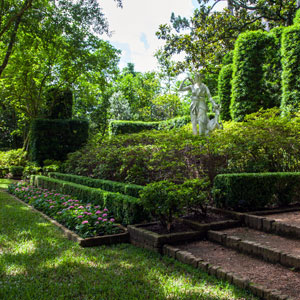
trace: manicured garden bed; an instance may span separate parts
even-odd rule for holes
[[[105,246],[98,248],[82,248],[77,244],[65,239],[59,231],[47,221],[19,202],[15,201],[10,195],[0,191],[0,218],[1,222],[0,231],[1,248],[0,271],[0,299],[15,300],[36,299],[138,299],[222,299],[234,300],[241,299],[257,299],[250,294],[229,284],[216,279],[199,270],[146,250],[140,249],[128,244],[123,244],[109,247]]]
[[[82,202],[76,199],[72,199],[70,195],[63,195],[59,193],[52,192],[46,189],[42,189],[29,186],[23,183],[9,185],[9,192],[17,197],[21,200],[35,208],[39,211],[44,213],[43,216],[49,220],[54,219],[53,223],[57,226],[71,239],[76,241],[83,246],[94,246],[104,244],[109,244],[115,242],[128,242],[128,235],[126,229],[116,224],[114,219],[106,208],[102,209],[96,205],[82,203]],[[112,238],[114,234],[116,238]]]

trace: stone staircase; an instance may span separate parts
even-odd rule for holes
[[[208,230],[206,239],[175,246],[165,245],[163,250],[166,255],[173,257],[180,261],[201,269],[221,279],[226,280],[242,288],[250,289],[254,294],[263,299],[277,300],[282,299],[300,299],[300,229],[297,218],[299,214],[299,223],[300,221],[300,213],[291,212],[291,218],[286,212],[284,221],[281,221],[279,213],[272,217],[266,216],[244,215],[242,222],[243,226],[228,229],[218,230]],[[288,222],[290,219],[296,220],[293,222]]]

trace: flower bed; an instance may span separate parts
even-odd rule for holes
[[[80,200],[74,199],[69,195],[65,195],[44,189],[29,186],[24,183],[11,184],[8,189],[9,192],[30,205],[54,219],[69,229],[77,233],[80,237],[84,238],[116,234],[123,231],[116,224],[114,219],[110,213],[106,208],[102,209],[96,205],[82,203]]]

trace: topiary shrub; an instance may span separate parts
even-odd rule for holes
[[[84,145],[88,137],[88,122],[79,120],[59,120],[37,119],[31,123],[31,131],[29,147],[29,154],[30,160],[42,165],[44,160],[48,159],[61,161],[66,159],[68,153],[76,151]]]
[[[281,109],[284,115],[285,114],[293,113],[299,110],[300,90],[300,25],[296,25],[294,26],[288,27],[283,31],[282,40],[282,96]]]
[[[276,106],[276,104],[266,85],[265,67],[268,62],[273,56],[276,41],[274,35],[261,31],[251,31],[240,34],[235,44],[233,63],[232,96],[230,108],[232,119],[236,121],[242,121],[246,115],[257,111],[261,108],[270,108]]]
[[[47,118],[52,119],[71,119],[72,117],[72,113],[73,99],[72,90],[68,89],[53,88],[48,91],[46,96],[47,100],[47,107],[48,109],[47,114]]]
[[[231,119],[230,111],[231,95],[231,91],[232,87],[231,80],[232,80],[233,68],[232,64],[228,64],[228,65],[223,66],[219,74],[218,83],[218,92],[219,102],[221,106],[221,110],[220,114],[221,120],[226,121],[232,120]]]

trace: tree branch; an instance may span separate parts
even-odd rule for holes
[[[6,25],[0,32],[0,39],[6,31],[10,28],[13,22],[20,18],[20,21],[23,15],[32,5],[33,0],[25,0],[24,4],[20,11],[9,19]]]

